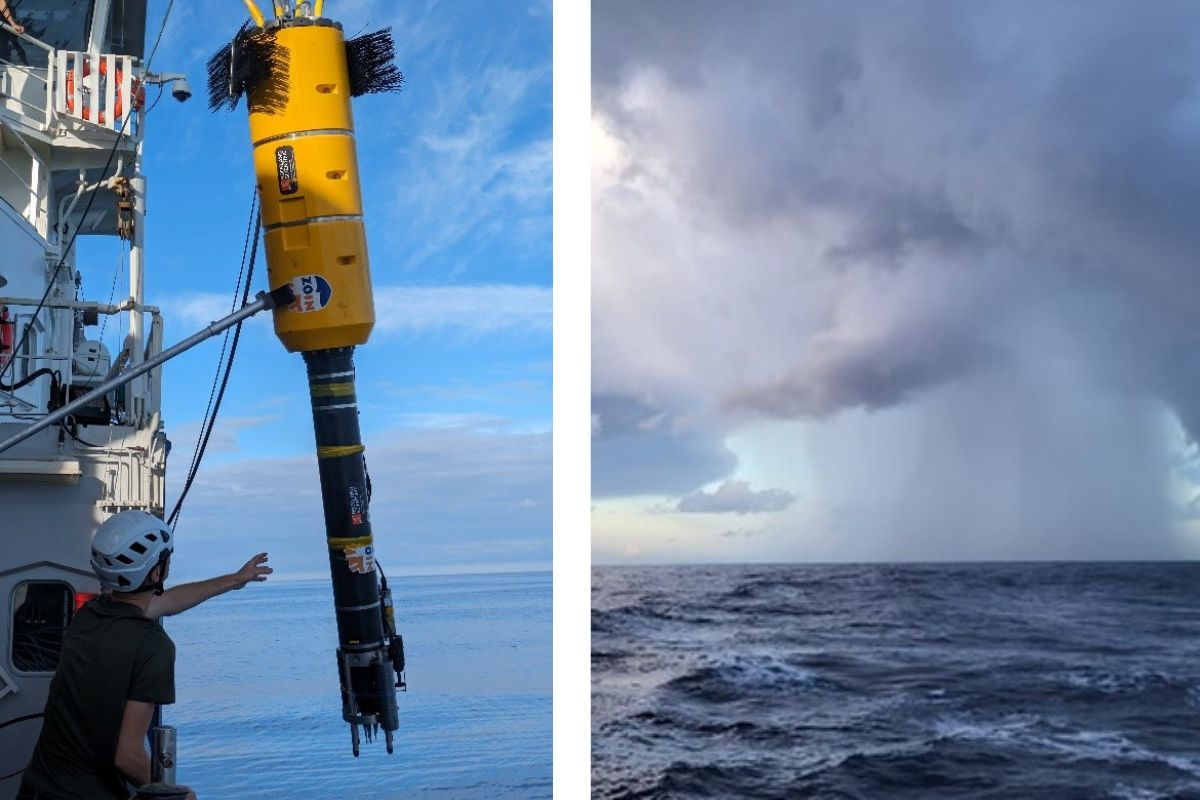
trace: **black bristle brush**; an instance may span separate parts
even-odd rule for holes
[[[395,51],[391,28],[387,27],[378,31],[362,35],[347,41],[345,45],[351,96],[357,97],[365,94],[400,91],[405,77],[394,63]]]
[[[230,110],[235,108],[243,94],[247,95],[248,108],[253,112],[272,114],[284,110],[288,101],[288,49],[277,42],[274,31],[261,29],[247,22],[241,28],[230,43],[216,52],[207,62],[209,107],[214,112],[224,105]]]

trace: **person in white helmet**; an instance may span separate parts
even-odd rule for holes
[[[18,794],[18,800],[128,800],[132,791],[150,781],[150,759],[144,745],[156,705],[174,703],[174,644],[156,620],[191,608],[205,600],[255,581],[264,581],[271,572],[265,552],[255,555],[237,572],[164,590],[174,544],[172,533],[163,520],[139,510],[118,513],[101,525],[92,539],[91,565],[105,591],[78,610],[64,637],[59,664],[51,683],[42,730]]]

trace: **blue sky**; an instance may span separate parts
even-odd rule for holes
[[[549,568],[551,556],[551,15],[549,2],[502,4],[475,2],[395,4],[331,0],[324,8],[350,35],[392,25],[405,85],[401,94],[357,98],[354,110],[377,323],[370,342],[356,351],[361,423],[375,494],[371,515],[380,559],[389,573]],[[202,99],[205,60],[232,36],[243,19],[239,3],[212,6],[175,3],[153,70],[187,72],[196,95],[182,106],[167,94],[147,117],[144,169],[148,182],[146,301],[165,310],[167,343],[175,342],[229,311],[254,187],[245,109],[212,114]],[[181,517],[175,577],[192,578],[236,568],[253,552],[268,550],[279,575],[314,576],[328,573],[303,359],[282,349],[265,315],[246,324],[216,432]],[[178,495],[208,396],[220,347],[218,338],[168,364],[164,373],[164,416],[174,448],[168,466],[168,509]],[[90,240],[80,246],[85,296],[106,299],[117,255],[110,241]],[[151,0],[148,40],[152,40],[167,4]],[[265,258],[260,253],[253,288],[266,288]],[[104,335],[114,353],[119,330]]]

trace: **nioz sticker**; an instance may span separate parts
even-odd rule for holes
[[[295,299],[290,309],[297,312],[302,313],[322,310],[329,302],[332,295],[332,289],[329,283],[320,275],[302,275],[292,279],[292,288]]]

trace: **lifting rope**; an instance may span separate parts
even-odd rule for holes
[[[223,376],[220,358],[214,379],[215,401],[214,394],[210,389],[209,407],[206,411],[184,486],[176,503],[166,521],[174,532],[185,499],[193,485],[210,438],[230,377],[243,323],[239,321],[234,329],[228,357],[225,361]],[[261,213],[256,213],[257,203],[257,189],[252,204],[251,217],[241,263],[245,265],[248,251],[249,261],[243,284],[239,273],[239,285],[242,290],[241,305],[245,305],[248,301],[261,231]],[[216,382],[219,374],[220,380],[219,389]],[[251,229],[253,233],[253,242],[251,243]],[[222,345],[222,358],[225,351]]]

